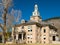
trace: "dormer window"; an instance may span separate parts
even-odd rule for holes
[[[27,37],[28,39],[32,39],[32,34],[28,34]]]
[[[28,30],[31,30],[32,28],[32,26],[28,26]]]
[[[22,18],[21,23],[25,23],[25,20],[23,19]]]

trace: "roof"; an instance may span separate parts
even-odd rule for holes
[[[40,24],[34,21],[29,21],[25,23],[22,23],[14,26],[18,26],[16,27],[23,25],[28,25],[37,24],[41,25]]]
[[[32,21],[31,20],[25,23],[22,23],[18,25],[15,25],[16,27],[28,25],[34,25],[34,24],[40,27],[47,26],[48,26],[52,29],[56,29],[57,31],[57,28],[55,26],[51,25],[51,23],[43,21],[40,22]]]

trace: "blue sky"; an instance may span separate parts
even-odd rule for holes
[[[13,7],[14,9],[21,10],[22,14],[21,17],[22,19],[29,20],[30,16],[32,16],[32,12],[34,11],[34,5],[37,4],[39,9],[40,15],[41,16],[43,20],[54,17],[60,17],[60,0],[13,0],[13,5],[14,3]]]
[[[43,20],[48,19],[54,17],[60,17],[60,0],[13,0],[13,8],[17,10],[21,10],[22,13],[21,18],[22,19],[29,20],[30,18],[31,15],[32,17],[32,13],[34,10],[34,5],[37,4],[39,9],[40,15],[41,16]],[[0,21],[1,21],[1,20],[0,19]]]

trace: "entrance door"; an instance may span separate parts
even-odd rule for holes
[[[22,34],[19,34],[18,39],[22,39]]]
[[[53,36],[53,41],[55,41],[55,36]]]

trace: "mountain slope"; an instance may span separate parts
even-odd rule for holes
[[[60,17],[53,17],[55,18],[51,18],[44,21],[47,22],[52,23],[52,25],[54,25],[58,30],[59,38],[60,36]]]

